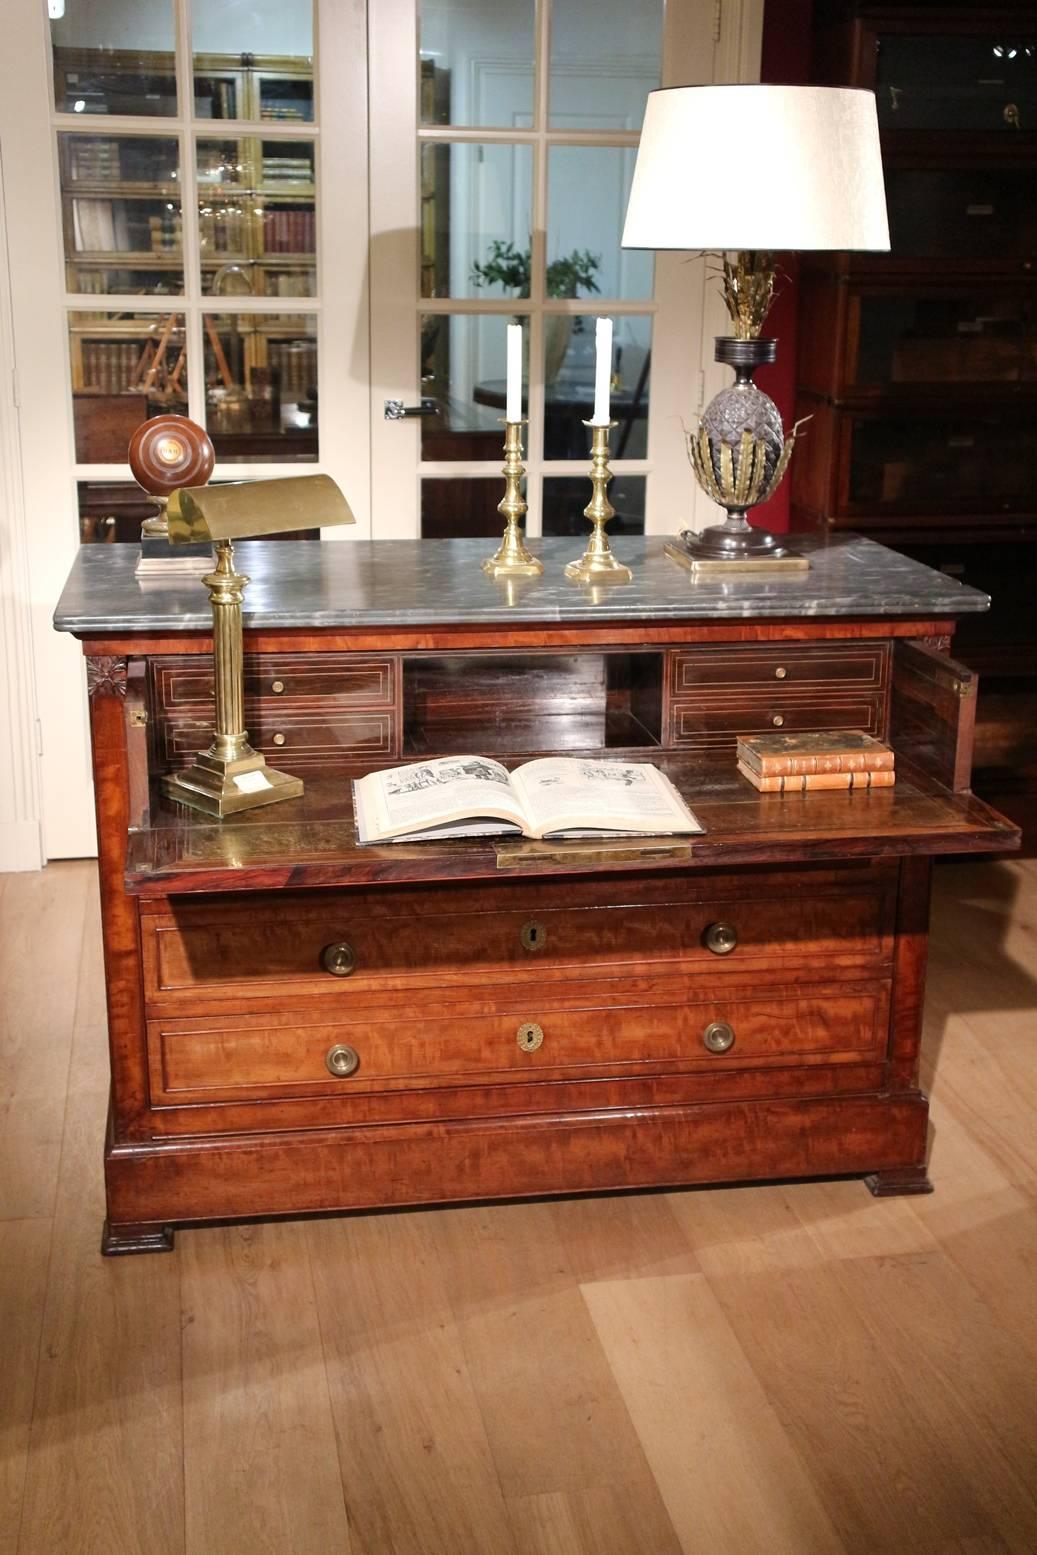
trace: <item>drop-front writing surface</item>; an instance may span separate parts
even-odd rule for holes
[[[253,740],[307,780],[303,798],[222,825],[158,798],[158,778],[206,742],[212,691],[208,642],[191,585],[131,594],[121,557],[74,571],[58,620],[84,638],[90,684],[112,1060],[112,1125],[106,1147],[109,1252],[170,1245],[170,1225],[233,1216],[741,1179],[859,1172],[876,1192],[925,1190],[926,1104],[917,1083],[931,854],[1013,848],[1017,833],[967,791],[974,679],[947,654],[955,613],[985,607],[985,598],[871,545],[866,551],[874,595],[858,579],[856,602],[817,561],[805,583],[737,581],[713,600],[642,540],[641,615],[544,576],[544,595],[508,605],[477,569],[480,542],[426,543],[304,546],[288,625],[262,545],[242,565],[267,579],[246,635],[245,715]],[[654,761],[673,778],[708,830],[702,837],[536,842],[506,839],[357,848],[349,794],[351,775],[421,756],[482,751],[512,764],[555,749]],[[898,778],[893,790],[780,797],[758,793],[734,771],[737,736],[771,728],[863,728],[895,744]],[[411,549],[410,594],[373,581],[399,569],[400,547]]]

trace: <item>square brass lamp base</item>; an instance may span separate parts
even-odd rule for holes
[[[763,574],[801,573],[811,569],[807,558],[787,554],[769,557],[753,557],[720,559],[698,555],[688,549],[680,539],[666,542],[664,553],[695,576],[732,576],[750,573]]]
[[[268,767],[261,753],[252,752],[233,761],[223,761],[207,752],[200,755],[192,765],[181,772],[163,777],[160,789],[166,797],[219,818],[300,796],[305,790],[301,779]]]

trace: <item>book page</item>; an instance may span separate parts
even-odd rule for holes
[[[552,757],[527,763],[512,773],[512,782],[533,824],[531,831],[536,837],[579,828],[651,834],[703,831],[670,782],[652,764],[623,761]]]
[[[468,755],[412,764],[367,775],[355,784],[372,837],[386,837],[435,828],[455,820],[493,818],[508,821],[522,829],[525,821],[520,802],[513,788],[506,768],[492,759]]]

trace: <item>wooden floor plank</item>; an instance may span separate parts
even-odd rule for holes
[[[808,1475],[703,1274],[599,1282],[582,1287],[584,1297],[685,1552],[710,1551],[712,1555],[807,1555],[844,1549]]]
[[[107,1108],[104,1092],[71,1093],[66,1117],[39,1373],[37,1382],[18,1555],[184,1555],[183,1474],[180,1355],[180,1261],[175,1255],[103,1260],[98,1251],[103,1209],[100,1150]]]
[[[76,994],[76,972],[80,962],[86,894],[93,880],[93,865],[86,860],[50,865],[44,872],[9,875],[0,905],[0,1220],[51,1216],[54,1212]]]
[[[522,1555],[513,1542],[503,1499],[435,1247],[450,1211],[365,1216],[312,1222],[308,1228],[328,1379],[338,1438],[340,1468],[354,1555]]]
[[[15,1555],[18,1540],[47,1281],[52,1229],[50,1220],[0,1221],[0,1442],[0,1555]]]
[[[197,1230],[183,1238],[178,1255],[182,1268],[184,1451],[187,1555],[237,1554],[350,1555],[350,1542],[339,1477],[337,1448],[311,1273],[306,1223],[276,1223]]]
[[[640,1443],[588,1311],[548,1202],[466,1207],[442,1218],[438,1243],[446,1284],[503,1491],[509,1502],[556,1492],[571,1494],[611,1487],[639,1505],[644,1545],[661,1555],[680,1549]]]

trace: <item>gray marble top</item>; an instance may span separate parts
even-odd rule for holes
[[[529,543],[546,564],[543,577],[498,584],[482,573],[479,563],[496,547],[483,539],[296,542],[249,541],[235,547],[236,566],[252,578],[246,595],[245,628],[382,626],[386,627],[497,622],[504,624],[674,619],[789,618],[854,615],[940,617],[987,610],[989,597],[867,539],[841,534],[830,539],[794,536],[794,549],[811,559],[811,569],[803,573],[695,578],[664,555],[665,537],[623,537],[614,542],[615,553],[635,571],[632,584],[594,590],[567,581],[563,566],[582,551],[581,539],[551,537]],[[206,591],[197,579],[136,579],[139,546],[85,544],[78,553],[53,619],[58,630],[81,633],[207,630],[212,622]]]

